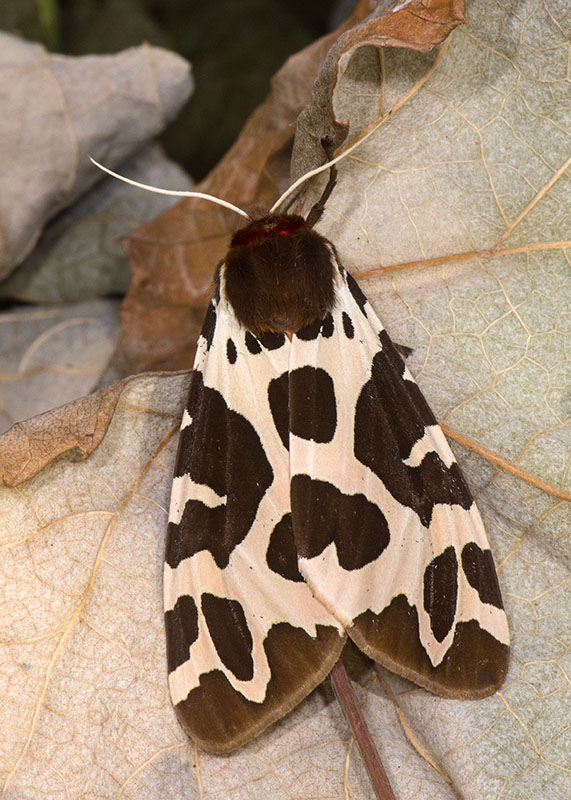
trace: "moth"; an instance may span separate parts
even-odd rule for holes
[[[269,214],[253,219],[233,236],[226,258],[216,271],[215,288],[198,343],[188,399],[183,415],[170,506],[164,574],[164,601],[170,695],[182,727],[202,749],[223,754],[240,747],[290,711],[326,677],[338,659],[348,637],[375,662],[443,697],[477,699],[495,692],[504,681],[509,659],[509,633],[492,555],[478,511],[458,465],[428,405],[367,298],[340,262],[335,246],[311,226],[323,208],[323,198],[308,218],[275,212],[283,197]],[[324,197],[331,191],[335,178],[333,170]]]

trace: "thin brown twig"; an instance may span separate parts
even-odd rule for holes
[[[334,691],[357,744],[365,767],[369,775],[374,790],[378,800],[396,800],[379,755],[363,716],[362,711],[343,663],[340,658],[330,673],[331,681]]]
[[[456,263],[476,258],[482,260],[501,256],[523,254],[530,252],[550,250],[561,250],[570,246],[571,242],[566,240],[543,243],[535,243],[502,248],[496,247],[491,249],[487,249],[444,255],[428,259],[424,259],[379,267],[363,272],[351,272],[352,276],[357,280],[361,280],[402,271],[420,269]]]

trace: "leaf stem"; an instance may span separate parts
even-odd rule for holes
[[[60,20],[59,9],[57,0],[36,0],[37,11],[40,24],[47,47],[50,51],[54,51],[58,49],[60,44]]]
[[[353,734],[376,795],[379,800],[396,800],[379,755],[364,718],[356,696],[342,660],[340,658],[331,671],[330,676],[333,688],[341,708]]]

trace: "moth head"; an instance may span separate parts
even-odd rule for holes
[[[301,216],[284,214],[268,214],[234,233],[227,256],[217,274],[218,282],[223,273],[224,293],[238,320],[243,326],[255,334],[267,332],[292,333],[324,317],[333,308],[335,296],[334,281],[336,268],[333,248],[330,242],[310,227]]]
[[[267,331],[291,334],[325,317],[334,308],[336,261],[333,245],[313,229],[335,184],[336,164],[369,137],[387,117],[382,117],[359,136],[350,147],[334,158],[332,143],[326,135],[320,140],[328,159],[325,163],[299,177],[281,196],[267,214],[257,217],[220,198],[202,192],[171,190],[144,184],[125,177],[90,159],[100,169],[118,179],[143,189],[171,196],[200,198],[221,205],[248,219],[250,223],[233,235],[227,257],[216,273],[217,288],[222,288],[239,321],[256,335]],[[330,179],[319,202],[315,204],[306,221],[300,216],[276,212],[279,207],[308,180],[326,170],[330,169]]]

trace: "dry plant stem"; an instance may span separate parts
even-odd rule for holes
[[[340,658],[331,671],[330,676],[334,691],[353,734],[376,795],[381,800],[396,800],[380,758],[365,721],[360,706],[345,668]]]

